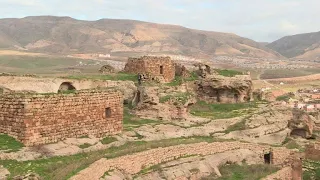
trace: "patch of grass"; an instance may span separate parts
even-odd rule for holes
[[[88,143],[85,143],[78,146],[80,147],[78,148],[85,149],[92,146],[92,145]]]
[[[279,96],[275,99],[278,101],[289,101],[290,97],[291,96],[286,95],[283,95]]]
[[[214,174],[202,179],[203,180],[207,180],[212,179],[214,178],[218,180],[258,180],[267,176],[274,173],[279,170],[278,168],[270,165],[258,164],[260,165],[246,165],[248,164],[240,165],[232,164],[230,165],[225,165],[219,168],[220,171],[222,175],[222,177],[216,178],[214,177],[217,175]]]
[[[301,149],[301,146],[294,141],[292,140],[290,140],[285,146],[286,148],[291,149]]]
[[[244,119],[240,121],[241,122],[235,123],[236,124],[230,126],[226,129],[225,133],[229,133],[233,131],[238,131],[247,129],[246,128],[246,124],[245,126],[246,120],[247,119]]]
[[[200,101],[191,107],[191,114],[195,115],[196,116],[209,118],[216,119],[225,119],[230,118],[237,117],[251,113],[255,111],[258,106],[257,102],[242,103],[234,104],[210,104],[203,101]]]
[[[140,126],[148,124],[159,124],[159,122],[154,120],[146,119],[141,119],[136,117],[130,113],[130,108],[126,107],[124,107],[124,111],[123,124],[125,130],[132,130],[132,128],[140,127]]]
[[[24,147],[24,145],[12,137],[9,136],[5,134],[0,134],[0,151],[11,152],[16,152],[20,150],[20,149]]]
[[[308,160],[304,160],[303,163],[303,170],[304,168],[303,175],[303,180],[316,180],[320,179],[320,161],[314,161]]]
[[[175,78],[172,82],[168,83],[165,84],[168,86],[180,86],[182,84],[183,80],[181,76],[175,76]]]
[[[118,140],[114,137],[106,137],[104,138],[100,141],[102,144],[109,144]]]
[[[117,74],[103,75],[76,75],[63,77],[61,78],[71,79],[75,79],[80,80],[84,79],[99,80],[112,80],[117,81],[115,80],[122,81],[137,81],[137,75],[133,74],[123,73],[115,73]]]
[[[177,103],[181,104],[185,104],[192,95],[191,93],[178,93],[176,94],[168,95],[161,97],[160,98],[160,103],[164,103],[168,101],[173,98],[175,99]]]
[[[237,75],[242,75],[243,73],[239,71],[227,69],[213,69],[217,72],[219,73],[217,74],[227,77],[233,77]]]

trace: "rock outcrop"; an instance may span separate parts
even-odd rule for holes
[[[196,91],[199,99],[205,101],[209,103],[236,103],[245,102],[253,100],[253,84],[250,76],[246,75],[238,75],[234,77],[226,77],[218,75],[211,75],[196,81],[197,87]]]
[[[290,120],[288,126],[291,130],[291,135],[302,136],[300,137],[307,138],[311,138],[313,133],[313,131],[315,124],[313,117],[306,112],[302,110],[295,108],[292,110],[293,117],[291,121]]]
[[[175,67],[175,75],[178,76],[185,78],[190,77],[191,74],[190,73],[184,65],[178,64],[176,62]]]
[[[188,106],[196,102],[195,98],[187,93],[174,93],[160,97],[160,95],[162,90],[158,87],[139,87],[135,97],[132,103],[136,106],[135,109],[135,114],[141,117],[148,118],[156,119],[171,120],[180,120],[185,119],[188,114]]]
[[[247,117],[243,120],[243,127],[238,130],[231,132],[221,137],[228,139],[235,139],[244,140],[250,142],[258,143],[275,144],[279,145],[283,142],[290,132],[290,129],[288,129],[288,122],[293,118],[292,113],[290,109],[285,107],[272,104],[265,107],[261,107],[258,112],[251,116]]]
[[[265,101],[272,102],[276,101],[276,97],[274,96],[272,92],[264,91],[260,90],[262,89],[258,89],[254,91],[253,94],[254,99],[261,101]]]

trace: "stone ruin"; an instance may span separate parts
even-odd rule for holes
[[[175,66],[173,62],[170,58],[171,57],[164,57],[146,56],[142,56],[144,57],[136,58],[129,58],[127,63],[125,66],[124,71],[128,73],[138,74],[139,73],[143,75],[143,80],[150,81],[157,81],[163,83],[167,83],[172,81],[175,77]]]
[[[173,96],[165,102],[161,102],[161,98],[159,94],[161,93],[161,89],[158,87],[144,87],[139,87],[136,95],[133,101],[133,105],[135,106],[135,114],[140,117],[154,119],[159,119],[171,121],[172,120],[185,120],[189,114],[188,107],[193,104],[196,103],[196,99],[191,95],[186,94],[183,100],[177,99]],[[173,94],[176,92],[172,92],[169,94]]]
[[[196,81],[196,91],[200,100],[205,101],[211,103],[238,103],[245,102],[253,100],[253,84],[250,75],[238,75],[234,77],[226,77],[218,75],[213,75],[207,76],[206,74],[205,78],[201,78],[200,80]]]
[[[178,76],[185,78],[191,77],[190,76],[191,74],[184,65],[178,64],[176,62],[175,67],[175,75]]]
[[[7,134],[15,138],[23,143],[27,146],[31,146],[49,143],[57,142],[66,138],[86,136],[87,135],[98,137],[117,134],[122,131],[123,105],[122,94],[115,90],[85,90],[67,94],[6,94],[0,95],[0,133]]]

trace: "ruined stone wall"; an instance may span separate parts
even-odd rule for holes
[[[0,129],[0,133],[6,133],[16,138],[28,146],[56,142],[63,139],[73,137],[78,137],[88,135],[92,135],[97,137],[101,137],[107,135],[112,135],[121,132],[122,128],[123,111],[122,96],[119,92],[112,90],[105,91],[99,90],[92,90],[90,91],[82,91],[71,94],[64,94],[32,95],[28,94],[22,95],[7,95],[0,98],[4,99],[1,101],[4,112],[0,114],[1,125]]]
[[[196,155],[200,155],[204,156],[239,149],[247,149],[252,151],[256,153],[261,159],[260,164],[264,162],[263,158],[264,152],[269,151],[271,147],[262,145],[248,143],[234,142],[215,142],[211,143],[201,143],[185,145],[180,145],[162,148],[153,149],[130,155],[127,155],[120,157],[112,159],[101,159],[90,165],[87,169],[83,170],[75,176],[70,179],[73,180],[99,179],[106,172],[110,170],[117,169],[125,173],[133,175],[138,173],[144,168],[149,167],[154,165],[172,161],[175,159],[185,156]],[[282,147],[279,152],[283,150]],[[272,148],[273,150],[278,148]],[[286,161],[283,158],[282,161]]]
[[[0,96],[0,133],[8,134],[10,136],[14,137],[20,140],[23,136],[22,132],[25,127],[23,118],[25,117],[24,112],[25,100],[22,98],[17,98],[14,96]]]
[[[174,62],[169,58],[171,57],[160,57],[144,56],[140,58],[129,58],[124,70],[125,72],[132,73],[136,73],[136,74],[140,73],[144,74],[145,73],[149,74],[155,77],[163,77],[166,83],[167,82],[171,82],[175,77],[175,67]]]

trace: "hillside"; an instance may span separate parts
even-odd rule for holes
[[[284,56],[289,58],[293,58],[293,57],[297,58],[308,59],[320,59],[320,32],[313,32],[315,33],[300,34],[291,36],[287,36],[267,45],[267,47],[268,47],[278,52]]]
[[[94,53],[99,52],[104,53],[127,52],[160,53],[180,54],[198,56],[227,55],[239,55],[259,57],[280,57],[281,55],[255,41],[232,34],[226,33],[203,31],[190,29],[180,26],[159,24],[130,20],[124,20],[104,19],[96,21],[82,21],[66,17],[40,16],[38,17],[28,17],[20,19],[0,19],[0,48],[13,49],[22,49],[34,52],[43,52],[56,54],[83,53]]]

